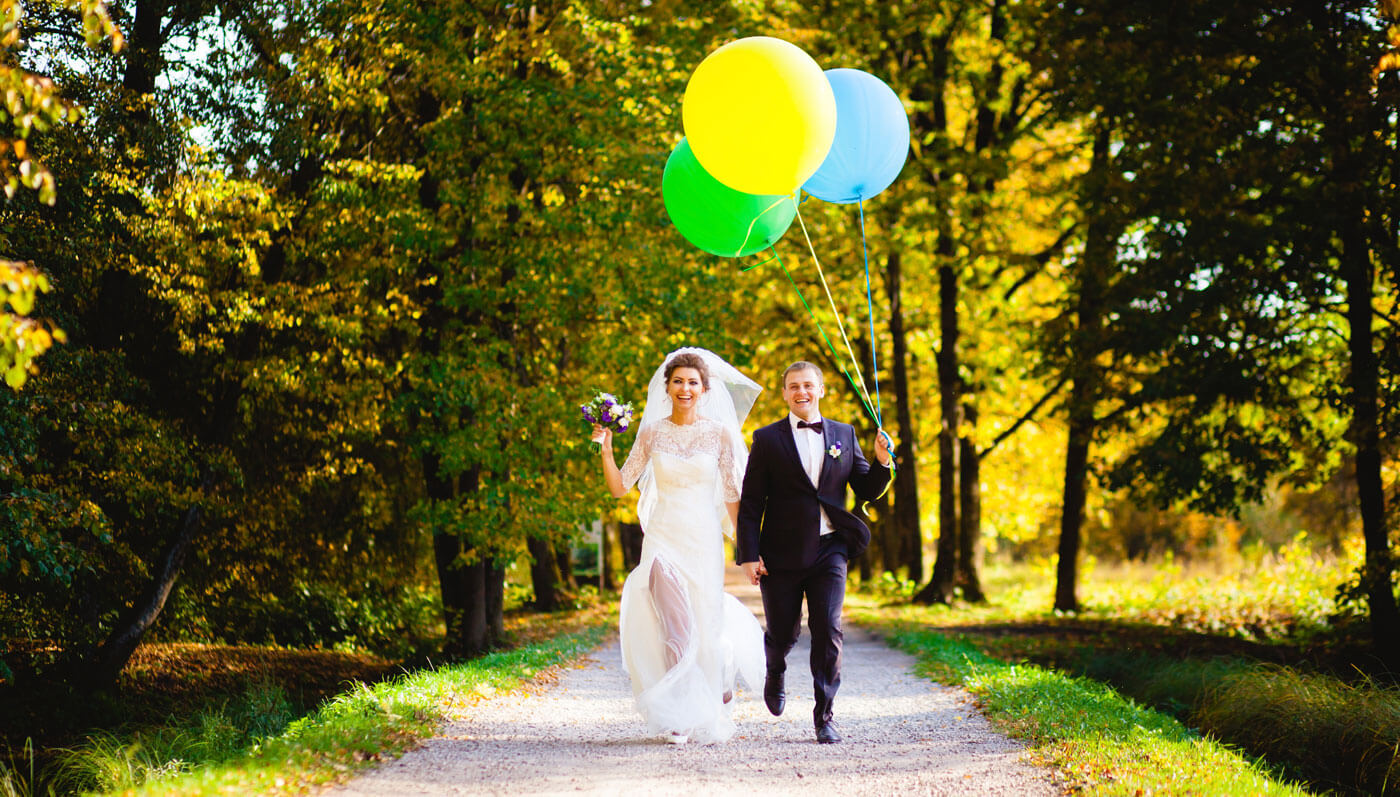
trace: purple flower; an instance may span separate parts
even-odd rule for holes
[[[598,391],[591,400],[580,407],[584,419],[590,423],[611,428],[615,433],[624,431],[631,425],[633,409],[630,404],[620,402],[615,395]]]

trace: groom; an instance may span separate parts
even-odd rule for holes
[[[813,713],[818,743],[840,742],[833,720],[832,704],[839,685],[843,634],[841,620],[848,559],[863,552],[871,539],[868,527],[845,507],[847,484],[861,500],[872,501],[882,494],[890,482],[891,442],[883,430],[878,434],[875,453],[879,466],[872,468],[856,443],[852,426],[820,417],[819,402],[825,392],[821,369],[802,360],[789,366],[783,374],[783,394],[790,416],[755,432],[741,492],[737,532],[737,560],[752,583],[760,585],[767,626],[764,642],[768,668],[763,697],[772,714],[781,715],[785,705],[785,658],[799,637],[802,602],[806,598],[812,639],[810,665],[814,680],[816,705]]]

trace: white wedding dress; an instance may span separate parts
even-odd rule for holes
[[[641,429],[621,473],[628,490],[650,468],[651,484],[643,490],[644,501],[653,504],[639,508],[644,534],[640,564],[626,578],[620,604],[620,633],[623,661],[631,680],[637,707],[653,732],[682,734],[700,742],[727,741],[736,730],[730,716],[737,678],[756,691],[764,674],[762,634],[757,618],[736,599],[723,591],[724,558],[723,537],[730,523],[722,502],[737,502],[742,479],[743,441],[715,421],[701,416],[694,424],[678,425],[665,418]]]

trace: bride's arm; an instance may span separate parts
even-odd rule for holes
[[[624,497],[628,491],[624,486],[621,473],[616,463],[612,447],[613,432],[609,429],[595,425],[594,430],[593,440],[601,444],[601,454],[602,466],[606,484],[611,495],[616,498]]]
[[[731,527],[737,530],[738,526],[739,501],[735,501],[733,502],[726,502],[725,504],[731,523]]]
[[[628,493],[641,475],[649,458],[650,446],[655,428],[654,426],[639,431],[633,446],[626,460],[620,469],[616,464],[612,449],[613,431],[599,426],[595,426],[593,440],[601,444],[601,455],[605,481],[611,495],[616,498],[622,498]]]

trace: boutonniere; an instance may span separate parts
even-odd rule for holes
[[[827,452],[828,456],[834,459],[839,459],[842,451],[840,442],[836,442],[831,445]]]

